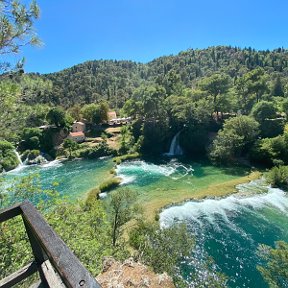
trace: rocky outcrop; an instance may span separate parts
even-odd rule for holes
[[[144,265],[138,262],[136,262],[131,258],[127,259],[122,264],[111,257],[105,257],[103,264],[103,269],[100,275],[96,277],[97,281],[101,284],[103,288],[124,288],[128,287],[147,288],[175,288],[171,277],[167,273],[159,274],[155,274],[151,269]]]

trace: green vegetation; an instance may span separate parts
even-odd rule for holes
[[[85,104],[81,110],[81,115],[91,123],[98,124],[99,124],[108,120],[107,115],[109,108],[108,104],[106,102],[102,102],[99,104]]]
[[[26,199],[30,199],[44,215],[48,222],[56,231],[88,269],[96,276],[100,271],[103,256],[112,255],[117,258],[122,259],[129,256],[124,246],[112,245],[112,232],[111,228],[113,223],[109,219],[103,203],[94,199],[88,205],[79,200],[77,203],[70,203],[59,198],[57,191],[55,190],[56,184],[51,185],[51,189],[42,190],[38,176],[30,176],[23,179],[19,182],[14,183],[10,189],[13,194],[12,198],[0,197],[1,208],[8,206],[15,198],[19,201]],[[30,261],[32,256],[27,237],[25,235],[24,226],[22,220],[18,218],[0,224],[0,271],[2,277],[15,271]],[[118,223],[117,232],[119,231],[123,221]],[[8,195],[2,190],[0,190],[0,196]],[[120,233],[116,235],[120,240]],[[83,235],[80,237],[75,237],[75,235]]]
[[[69,158],[72,158],[72,152],[78,149],[79,149],[79,145],[74,141],[70,139],[65,139],[63,143],[63,148],[68,150],[69,154]]]
[[[158,273],[168,272],[170,275],[176,274],[174,268],[175,270],[176,265],[181,258],[189,256],[193,246],[194,246],[194,241],[188,233],[185,225],[176,225],[166,229],[160,230],[156,224],[143,221],[144,220],[139,220],[137,224],[130,232],[130,243],[138,252],[139,259],[153,268]]]
[[[252,160],[262,163],[268,166],[288,164],[288,156],[287,152],[288,144],[288,135],[286,130],[284,134],[271,138],[266,138],[258,140],[255,144],[251,151],[251,156]]]
[[[257,267],[271,288],[282,288],[287,287],[288,283],[288,243],[281,241],[277,241],[275,249],[266,245],[260,245],[258,249],[260,255],[264,261],[263,265]]]
[[[220,130],[216,138],[213,142],[210,154],[211,159],[218,162],[224,163],[228,161],[232,161],[236,156],[241,156],[245,152],[247,153],[255,140],[258,134],[258,127],[259,125],[256,120],[247,116],[236,116],[225,121],[224,125],[222,130]]]
[[[109,147],[106,141],[101,141],[97,146],[93,147],[87,147],[83,149],[79,149],[79,154],[78,158],[79,157],[90,159],[96,159],[100,157],[107,156],[115,154],[116,151],[115,151]]]
[[[19,1],[2,1],[1,6],[1,15],[0,24],[1,28],[0,35],[0,54],[18,53],[20,47],[24,45],[30,44],[34,45],[39,44],[39,40],[36,36],[35,32],[33,28],[33,23],[39,16],[39,8],[34,0],[32,1],[29,7],[23,3]]]
[[[274,187],[286,188],[287,190],[288,184],[288,166],[278,166],[280,167],[275,166],[269,171],[266,177],[269,183]]]
[[[136,159],[140,157],[140,154],[137,152],[136,152],[132,154],[127,154],[119,156],[113,158],[113,161],[118,165],[122,162],[129,160],[131,160]]]
[[[110,179],[103,182],[99,185],[99,189],[101,193],[104,192],[110,191],[111,190],[117,187],[121,183],[121,179],[118,177],[114,177]]]
[[[111,220],[112,238],[112,244],[114,248],[118,242],[120,236],[123,232],[123,225],[134,218],[136,214],[142,213],[138,206],[135,205],[136,198],[133,192],[126,188],[122,188],[115,192],[111,194],[108,205],[110,211],[109,215]]]
[[[129,234],[129,242],[132,247],[136,249],[137,253],[137,258],[142,262],[152,267],[155,272],[158,273],[168,272],[173,278],[176,287],[187,287],[187,285],[180,276],[177,264],[186,257],[187,258],[192,258],[191,253],[195,245],[194,240],[187,231],[185,224],[179,224],[163,229],[159,229],[158,225],[141,220],[139,220],[136,226],[132,228]],[[213,260],[212,263],[205,263],[206,280],[202,279],[200,273],[195,272],[191,277],[193,279],[193,283],[197,283],[197,287],[206,287],[201,285],[205,282],[210,287],[218,287],[216,288],[226,287],[227,278],[222,273],[213,273],[211,267],[213,264]]]
[[[91,189],[88,193],[86,200],[86,204],[89,205],[91,201],[96,201],[94,200],[99,199],[99,194],[101,193],[110,191],[119,186],[121,182],[121,179],[118,177],[113,177],[101,183],[98,187]]]
[[[0,141],[0,172],[4,171],[2,170],[8,171],[13,169],[17,167],[19,163],[19,160],[18,160],[16,155],[14,146],[10,143],[9,142],[4,140],[5,141]]]
[[[283,48],[270,51],[257,51],[250,48],[244,49],[233,47],[220,46],[196,50],[191,49],[172,56],[158,58],[147,64],[140,64],[127,61],[89,61],[57,73],[46,75],[27,74],[23,75],[13,74],[12,78],[1,81],[4,106],[12,116],[11,123],[1,137],[14,143],[23,140],[23,149],[36,149],[54,156],[53,147],[59,147],[59,136],[63,131],[68,131],[73,120],[87,119],[87,135],[91,138],[96,130],[100,133],[105,129],[97,129],[106,121],[109,108],[115,110],[120,115],[133,117],[132,123],[121,128],[118,155],[139,153],[158,155],[168,151],[173,136],[180,131],[180,144],[186,155],[210,157],[214,162],[222,165],[232,160],[236,162],[240,158],[249,161],[260,162],[268,166],[279,164],[279,160],[285,162],[275,142],[281,142],[284,135],[284,126],[287,120],[287,97],[288,78],[285,72],[288,68],[287,51]],[[109,153],[101,148],[93,149],[81,147],[72,151],[66,148],[70,157],[80,157],[95,158]],[[42,130],[42,136],[38,134],[28,136],[23,133],[24,128],[34,129],[39,125],[44,125],[48,123],[55,127]],[[21,123],[16,122],[13,108],[20,115]],[[261,158],[262,152],[270,155]],[[243,128],[237,129],[238,123]],[[245,133],[251,133],[246,138]]]

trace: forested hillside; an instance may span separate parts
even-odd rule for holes
[[[115,61],[109,60],[89,61],[55,73],[44,75],[30,75],[34,80],[39,76],[44,80],[43,85],[37,85],[39,92],[34,95],[30,102],[40,103],[60,104],[66,107],[72,106],[76,104],[98,102],[106,99],[113,108],[120,108],[124,105],[125,101],[131,97],[136,88],[143,84],[158,84],[164,87],[168,95],[177,92],[183,88],[190,88],[195,86],[198,79],[203,77],[210,76],[217,72],[227,74],[234,81],[246,73],[258,67],[262,67],[267,74],[268,78],[267,81],[272,89],[273,84],[278,84],[271,93],[278,96],[282,96],[284,92],[283,87],[287,80],[288,74],[288,51],[281,48],[271,51],[257,51],[251,48],[243,49],[232,47],[219,46],[205,49],[191,49],[181,52],[175,56],[165,56],[154,60],[146,64],[137,63],[130,61]],[[51,85],[50,89],[46,88]],[[39,93],[41,96],[39,100]]]
[[[288,163],[286,148],[288,144],[285,125],[287,121],[288,103],[288,51],[281,48],[271,51],[259,51],[249,48],[244,49],[220,46],[204,49],[191,49],[172,56],[161,57],[146,64],[137,63],[130,61],[115,61],[109,60],[89,61],[59,72],[44,75],[16,73],[2,76],[6,80],[1,82],[0,95],[4,100],[2,107],[0,118],[5,119],[7,129],[2,131],[0,138],[16,143],[23,138],[24,127],[36,127],[49,123],[61,128],[66,127],[69,131],[69,126],[76,119],[86,119],[92,126],[106,122],[108,109],[116,110],[118,115],[132,117],[134,123],[122,129],[120,154],[139,152],[145,154],[160,154],[168,151],[172,138],[177,132],[182,131],[179,140],[185,154],[208,156],[215,162],[226,163],[240,157],[248,156],[250,160],[264,162],[269,165]],[[45,145],[31,146],[48,151],[47,141],[42,141]]]

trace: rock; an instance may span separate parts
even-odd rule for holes
[[[40,164],[47,163],[47,160],[41,155],[40,155],[35,158],[30,160],[30,159],[25,161],[25,164],[29,165]]]
[[[166,273],[161,274],[161,275],[154,273],[151,269],[139,262],[135,262],[132,258],[127,259],[122,263],[116,260],[112,257],[105,257],[103,261],[103,269],[101,273],[96,278],[103,288],[124,288],[129,287],[140,288],[175,288],[172,278]]]

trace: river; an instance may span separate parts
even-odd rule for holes
[[[288,241],[288,201],[287,196],[283,191],[266,187],[262,181],[255,181],[238,187],[239,193],[220,199],[205,199],[201,201],[191,201],[179,206],[175,206],[165,209],[160,215],[160,223],[162,227],[168,226],[174,223],[183,222],[187,223],[190,233],[195,236],[196,242],[195,251],[191,251],[191,257],[181,263],[181,274],[193,288],[193,279],[189,278],[190,273],[197,271],[205,274],[202,264],[203,260],[213,257],[215,264],[215,270],[226,274],[229,278],[228,287],[234,288],[238,287],[263,288],[267,287],[256,267],[260,260],[256,252],[259,244],[273,245],[275,241],[280,240]],[[192,194],[198,189],[205,188],[212,184],[236,179],[248,172],[242,169],[227,169],[214,167],[206,163],[182,162],[175,160],[160,160],[155,162],[136,160],[120,164],[116,169],[117,175],[123,178],[122,184],[137,192],[139,203],[146,203],[156,198],[160,200],[169,197],[176,201],[179,191]],[[61,195],[73,200],[83,197],[87,191],[98,185],[109,176],[109,171],[114,165],[111,158],[100,160],[78,160],[63,162],[55,161],[39,166],[21,167],[9,172],[5,176],[7,183],[35,173],[39,174],[44,189],[54,182],[58,182],[57,189]]]

